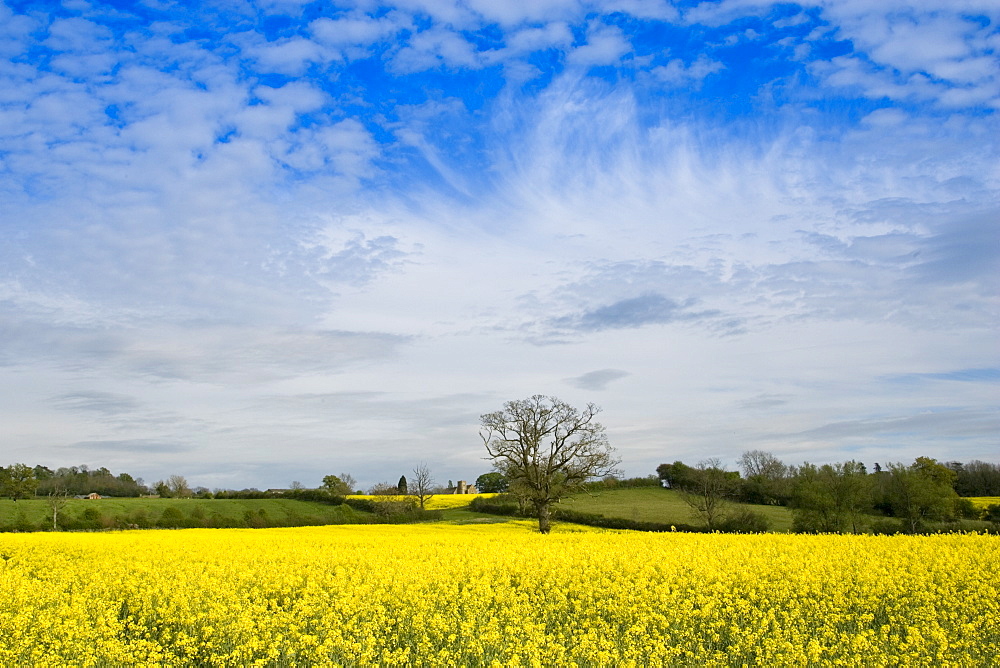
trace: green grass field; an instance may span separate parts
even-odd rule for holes
[[[286,499],[171,499],[149,498],[105,498],[98,500],[70,499],[60,513],[60,525],[70,528],[92,529],[115,528],[132,525],[143,528],[159,526],[166,512],[168,518],[180,518],[185,526],[221,527],[290,526],[355,523],[364,521],[370,515],[345,506],[334,506],[318,503]],[[47,501],[42,499],[23,500],[15,502],[9,499],[0,499],[0,530],[35,530],[52,527],[52,511]]]
[[[67,529],[88,530],[136,527],[151,528],[161,526],[218,527],[265,527],[363,523],[373,520],[373,515],[349,507],[286,499],[202,499],[106,498],[99,500],[71,499],[60,513],[60,526]],[[652,487],[602,490],[588,494],[580,494],[563,500],[559,506],[569,510],[637,521],[665,524],[701,524],[676,491]],[[26,531],[49,530],[52,525],[52,511],[45,499],[20,500],[0,499],[0,531]],[[472,511],[466,505],[473,497],[459,498],[450,495],[427,505],[440,508],[442,522],[454,524],[510,522],[514,519]],[[786,532],[792,529],[792,511],[783,507],[732,503],[731,510],[747,508],[768,517],[771,531]],[[1000,502],[1000,497],[978,497],[971,500],[980,507]],[[984,523],[976,529],[987,529],[991,525]]]
[[[672,524],[700,524],[699,520],[692,514],[689,506],[684,502],[677,491],[655,487],[603,490],[589,494],[580,494],[564,500],[560,505],[570,510],[638,521]],[[743,504],[730,504],[733,509],[750,509],[767,517],[772,531],[783,532],[790,531],[792,524],[792,515],[790,510],[784,507]]]

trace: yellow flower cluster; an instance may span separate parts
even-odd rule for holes
[[[365,525],[258,530],[193,530],[105,533],[0,535],[0,666],[593,666],[695,665],[990,666],[1000,657],[1000,537],[985,535],[894,536],[669,534],[558,530],[546,537],[516,523],[472,525]]]

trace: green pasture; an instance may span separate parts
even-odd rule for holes
[[[633,488],[601,490],[586,494],[579,494],[562,501],[560,505],[570,510],[638,521],[668,524],[701,524],[677,491],[655,487]],[[786,532],[792,529],[792,512],[785,507],[734,503],[729,503],[730,510],[748,509],[768,517],[771,531]]]
[[[343,505],[338,506],[289,499],[190,499],[148,498],[104,498],[99,500],[69,499],[59,515],[59,528],[73,530],[174,527],[206,527],[210,528],[269,527],[363,523],[373,521],[374,515]],[[642,522],[697,525],[700,521],[676,491],[654,487],[600,490],[563,499],[559,506],[568,510]],[[0,531],[27,531],[52,530],[52,509],[46,499],[19,500],[0,499]],[[768,517],[771,531],[788,532],[792,525],[792,511],[785,507],[730,503],[729,508],[732,512],[748,509]],[[466,505],[440,510],[442,522],[457,524],[511,522],[515,519],[473,511]],[[980,509],[1000,502],[1000,497],[975,497],[970,499]],[[981,530],[990,529],[990,523],[967,521],[971,529]]]
[[[364,522],[371,515],[343,505],[338,506],[288,499],[176,499],[154,498],[103,498],[99,500],[69,499],[59,513],[59,526],[68,529],[153,528],[161,526],[204,527],[226,528],[339,524]],[[46,499],[19,500],[0,499],[0,530],[48,530],[52,528],[52,509]]]

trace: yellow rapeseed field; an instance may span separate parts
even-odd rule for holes
[[[469,505],[472,500],[479,497],[491,498],[497,495],[493,493],[484,493],[482,494],[436,494],[426,501],[425,508],[428,510],[437,510],[458,508]],[[358,495],[350,495],[346,498],[360,499],[364,499],[376,501],[403,499],[407,499],[417,503],[417,497],[413,496],[394,496]]]
[[[0,534],[0,666],[399,666],[730,665],[743,666],[991,666],[1000,654],[1000,537],[980,535],[893,536],[666,534],[558,530],[547,537],[531,531],[527,522],[477,525],[340,526],[257,530],[192,530],[106,533]]]

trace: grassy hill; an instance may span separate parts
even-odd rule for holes
[[[560,506],[573,511],[600,514],[606,516],[644,522],[653,522],[667,524],[699,524],[699,520],[692,514],[689,506],[684,502],[677,491],[655,487],[644,487],[640,488],[612,489],[577,495],[564,500]],[[731,508],[748,509],[761,514],[769,519],[771,531],[785,532],[790,530],[792,525],[792,515],[790,510],[784,507],[733,503]]]

